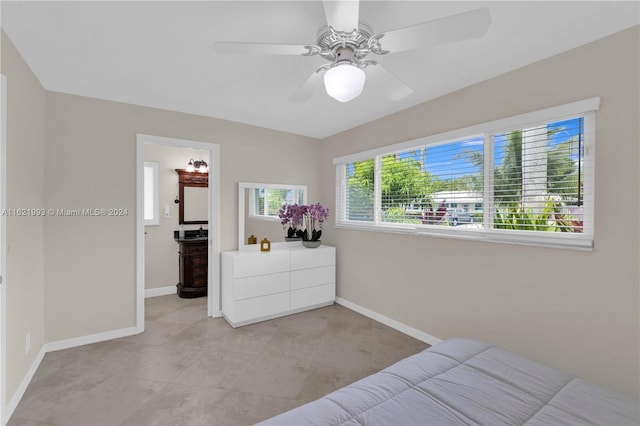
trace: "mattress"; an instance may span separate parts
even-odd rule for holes
[[[599,386],[509,352],[498,347],[478,341],[466,339],[452,339],[433,346],[425,351],[405,359],[381,371],[314,401],[260,423],[264,425],[519,425],[640,425],[639,400]]]

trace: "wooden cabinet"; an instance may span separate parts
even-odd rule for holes
[[[191,238],[189,239],[175,239],[179,246],[179,277],[180,281],[177,285],[177,293],[180,298],[193,298],[207,295],[208,271],[208,240],[205,238]]]
[[[323,246],[313,249],[308,249],[292,242],[284,247],[267,252],[249,251],[222,252],[222,309],[224,318],[234,327],[245,325],[332,304],[335,299],[335,247]]]

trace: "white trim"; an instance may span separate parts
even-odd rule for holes
[[[0,273],[2,277],[2,282],[0,285],[0,424],[4,425],[9,418],[6,403],[6,307],[6,288],[8,280],[7,261],[7,242],[6,238],[7,230],[7,226],[6,215],[0,216]],[[0,209],[6,208],[7,204],[7,181],[6,166],[7,162],[6,158],[7,144],[7,82],[6,75],[1,75],[0,134]]]
[[[443,340],[423,332],[400,322],[370,310],[347,300],[337,296],[335,300],[336,303],[388,326],[394,329],[428,344],[433,345],[440,343]]]
[[[144,332],[144,143],[140,139],[138,134],[136,142],[136,326],[138,334]],[[142,233],[142,238],[139,234]]]
[[[138,334],[136,327],[129,327],[125,328],[119,329],[93,334],[46,343],[44,346],[45,352],[51,352],[66,349],[87,345],[104,341],[111,340],[133,335]]]
[[[144,295],[145,299],[155,297],[176,294],[176,288],[175,284],[170,286],[155,288],[145,289],[144,291]]]
[[[144,332],[144,236],[143,213],[143,182],[144,144],[150,144],[197,149],[209,151],[209,182],[208,186],[210,206],[208,220],[208,242],[209,246],[208,257],[208,293],[207,314],[211,317],[221,317],[220,284],[220,194],[220,144],[142,134],[136,134],[136,140],[136,277],[136,326],[138,333]]]
[[[220,211],[220,144],[207,144],[209,147],[209,195],[210,205],[208,221],[209,223],[209,255],[208,264],[211,265],[208,269],[208,316],[213,317],[222,317],[221,304],[220,259],[220,238],[221,234]]]
[[[420,146],[444,143],[461,139],[467,139],[487,133],[497,133],[517,127],[532,125],[564,117],[568,117],[598,110],[600,105],[600,97],[592,98],[522,114],[450,131],[434,135],[427,136],[362,152],[351,154],[333,159],[334,165],[372,159],[376,156],[389,154],[414,148]]]
[[[550,233],[535,233],[535,231],[516,231],[492,230],[488,231],[482,230],[464,230],[456,228],[450,230],[445,227],[439,229],[434,226],[417,227],[413,225],[390,224],[376,225],[372,223],[356,222],[344,222],[334,225],[338,229],[343,229],[389,233],[430,237],[456,239],[461,240],[529,246],[586,251],[593,251],[594,247],[592,238],[577,239],[574,234]]]
[[[46,352],[44,345],[35,358],[29,369],[13,395],[11,399],[5,408],[2,424],[6,424],[13,414],[24,394],[33,377],[40,365]]]

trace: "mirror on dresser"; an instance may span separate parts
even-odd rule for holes
[[[278,216],[278,210],[283,203],[307,204],[307,185],[281,184],[240,182],[238,196],[238,247],[240,251],[252,248],[247,242],[250,236],[254,235],[259,242],[266,237],[273,243],[284,242],[285,232]]]

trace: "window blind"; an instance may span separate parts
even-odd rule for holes
[[[494,136],[494,174],[493,179],[494,229],[579,233],[584,233],[584,203],[585,199],[584,186],[585,171],[584,156],[584,118],[580,117],[572,119],[499,133]]]
[[[432,233],[445,236],[563,247],[593,248],[593,240],[595,115],[600,99],[593,98],[436,135],[360,153],[356,153],[334,160],[337,168],[336,224],[396,232]]]

